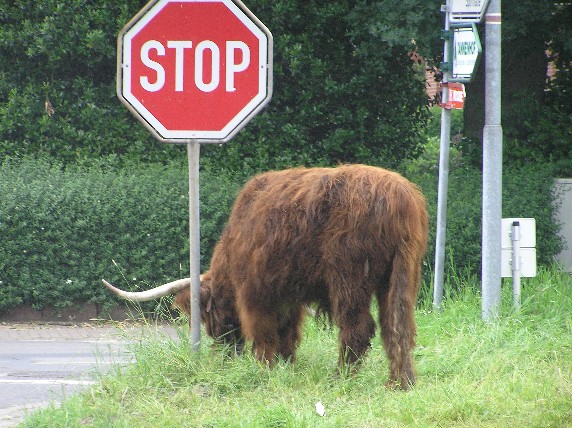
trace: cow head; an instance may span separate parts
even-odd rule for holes
[[[201,282],[200,289],[200,302],[201,320],[205,327],[207,334],[213,338],[216,344],[227,345],[237,353],[241,353],[244,345],[239,318],[235,308],[233,299],[223,295],[215,296],[211,288],[211,276],[208,272],[200,277]],[[176,293],[173,306],[185,313],[189,320],[191,315],[190,302],[190,278],[184,278],[146,291],[138,292],[128,292],[115,287],[107,281],[103,280],[105,286],[119,296],[130,301],[139,302],[153,300],[167,295]]]
[[[211,278],[209,273],[201,275],[200,298],[200,302],[201,320],[205,327],[207,334],[215,340],[215,344],[225,345],[233,348],[236,353],[241,353],[244,345],[244,339],[241,332],[240,322],[232,300],[224,296],[214,296],[211,287]],[[179,291],[174,299],[173,306],[182,311],[190,320],[190,290],[188,287]]]

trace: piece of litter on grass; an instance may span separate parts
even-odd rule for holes
[[[325,408],[323,404],[320,401],[315,404],[316,411],[318,415],[323,417],[325,414]]]

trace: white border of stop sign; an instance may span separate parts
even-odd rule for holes
[[[164,142],[177,143],[197,142],[202,143],[219,143],[228,141],[269,102],[272,95],[272,34],[239,0],[152,0],[122,29],[118,36],[117,93],[120,100],[147,128],[157,139]],[[153,49],[160,54],[162,49],[173,49],[176,53],[177,59],[175,77],[177,84],[176,90],[182,90],[182,59],[180,64],[178,58],[182,56],[186,48],[193,48],[199,52],[210,49],[212,76],[204,77],[197,72],[195,76],[195,84],[204,91],[215,88],[215,84],[226,86],[226,91],[233,91],[234,73],[242,72],[246,66],[246,61],[256,61],[257,67],[251,69],[258,71],[258,92],[221,130],[179,129],[169,129],[132,94],[131,69],[132,54],[131,40],[170,3],[223,3],[259,41],[258,58],[248,58],[248,49],[244,43],[233,41],[227,42],[225,46],[220,47],[204,42],[193,46],[187,42],[170,42],[166,47],[158,42],[147,46],[146,49]],[[227,65],[228,70],[223,73],[223,81],[219,82],[213,79],[217,65],[217,50],[223,49],[228,55],[237,50],[242,50],[240,63]],[[149,89],[158,91],[162,90],[161,78],[164,78],[164,69],[160,64],[145,57],[145,52],[140,52],[141,60],[147,60],[146,66],[154,71],[155,81],[146,83]],[[201,64],[190,64],[197,70],[202,70]],[[197,54],[195,62],[201,61],[201,56]],[[182,118],[186,112],[180,111]],[[224,104],[219,107],[224,110]]]

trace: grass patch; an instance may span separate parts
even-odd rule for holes
[[[418,384],[408,393],[384,389],[388,367],[378,336],[357,375],[347,377],[337,374],[337,332],[311,320],[306,322],[297,362],[293,364],[281,363],[271,371],[263,367],[248,353],[241,357],[228,358],[220,350],[210,349],[210,340],[204,338],[200,354],[191,354],[186,328],[180,327],[179,339],[157,336],[143,342],[132,344],[137,362],[102,376],[99,383],[86,392],[72,397],[57,408],[45,409],[30,415],[24,422],[24,427],[297,427],[568,427],[572,418],[572,277],[555,271],[542,271],[537,278],[523,281],[523,303],[520,312],[513,311],[507,302],[498,320],[485,324],[481,319],[481,300],[475,283],[457,287],[455,293],[445,300],[442,312],[433,312],[430,303],[421,305],[417,313],[418,345],[415,349]],[[323,418],[316,413],[315,403],[322,402],[326,412]],[[503,286],[503,301],[510,302],[510,284]]]

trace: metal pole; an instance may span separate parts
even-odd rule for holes
[[[502,138],[501,115],[501,0],[491,0],[485,16],[486,45],[485,60],[485,125],[483,131],[483,158],[482,249],[482,317],[485,322],[499,316],[500,306],[501,272],[501,228],[502,206]]]
[[[434,290],[434,296],[433,305],[437,310],[441,309],[443,297],[445,247],[447,195],[448,187],[450,137],[451,111],[449,108],[443,107],[441,116],[440,150],[439,169],[438,192],[436,228],[435,263]],[[444,63],[447,64],[451,61],[449,48],[450,40],[448,33],[450,26],[449,20],[450,6],[450,0],[446,1],[445,11]],[[446,65],[443,75],[442,84],[442,102],[445,106],[449,100],[449,90],[447,85],[450,73],[449,69]]]
[[[194,352],[198,352],[200,345],[200,325],[201,321],[200,312],[200,222],[199,195],[199,166],[200,144],[196,142],[188,142],[188,149],[189,187],[189,234],[190,256],[190,276],[191,282],[190,305],[191,313],[189,322],[190,326],[191,348]]]
[[[521,237],[520,228],[520,223],[517,221],[513,221],[511,228],[512,257],[511,267],[512,267],[513,296],[513,305],[516,310],[520,309],[521,289],[521,279],[520,244]]]

